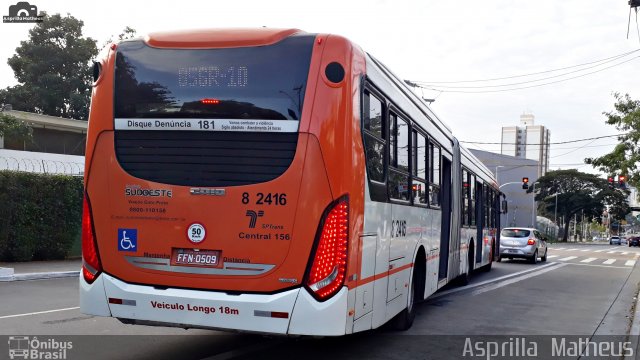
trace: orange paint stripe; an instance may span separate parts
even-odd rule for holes
[[[372,276],[363,279],[358,282],[358,286],[360,286],[371,282],[377,280],[387,277],[391,275],[409,268],[413,267],[414,263],[410,263],[408,264],[407,264],[391,270],[387,273],[382,273]]]

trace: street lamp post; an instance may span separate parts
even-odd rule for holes
[[[532,185],[532,228],[536,228],[536,220],[537,210],[535,206],[535,185],[539,183],[538,182],[534,182]]]

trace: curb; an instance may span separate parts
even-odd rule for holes
[[[29,280],[44,280],[49,279],[64,278],[75,277],[79,276],[80,271],[63,271],[59,272],[50,272],[28,273],[5,275],[0,274],[0,282],[22,281]]]

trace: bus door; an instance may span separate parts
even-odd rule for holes
[[[452,185],[451,172],[451,161],[443,156],[441,168],[442,169],[441,208],[442,213],[441,222],[440,255],[438,278],[438,280],[446,279],[448,274],[448,270],[450,247],[452,205],[452,196],[451,189]]]

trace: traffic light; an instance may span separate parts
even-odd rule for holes
[[[529,185],[528,187],[529,178],[527,177],[523,177],[522,180],[522,189],[528,189]]]
[[[622,175],[619,175],[618,178],[618,183],[619,187],[624,188],[625,186],[626,176]]]

